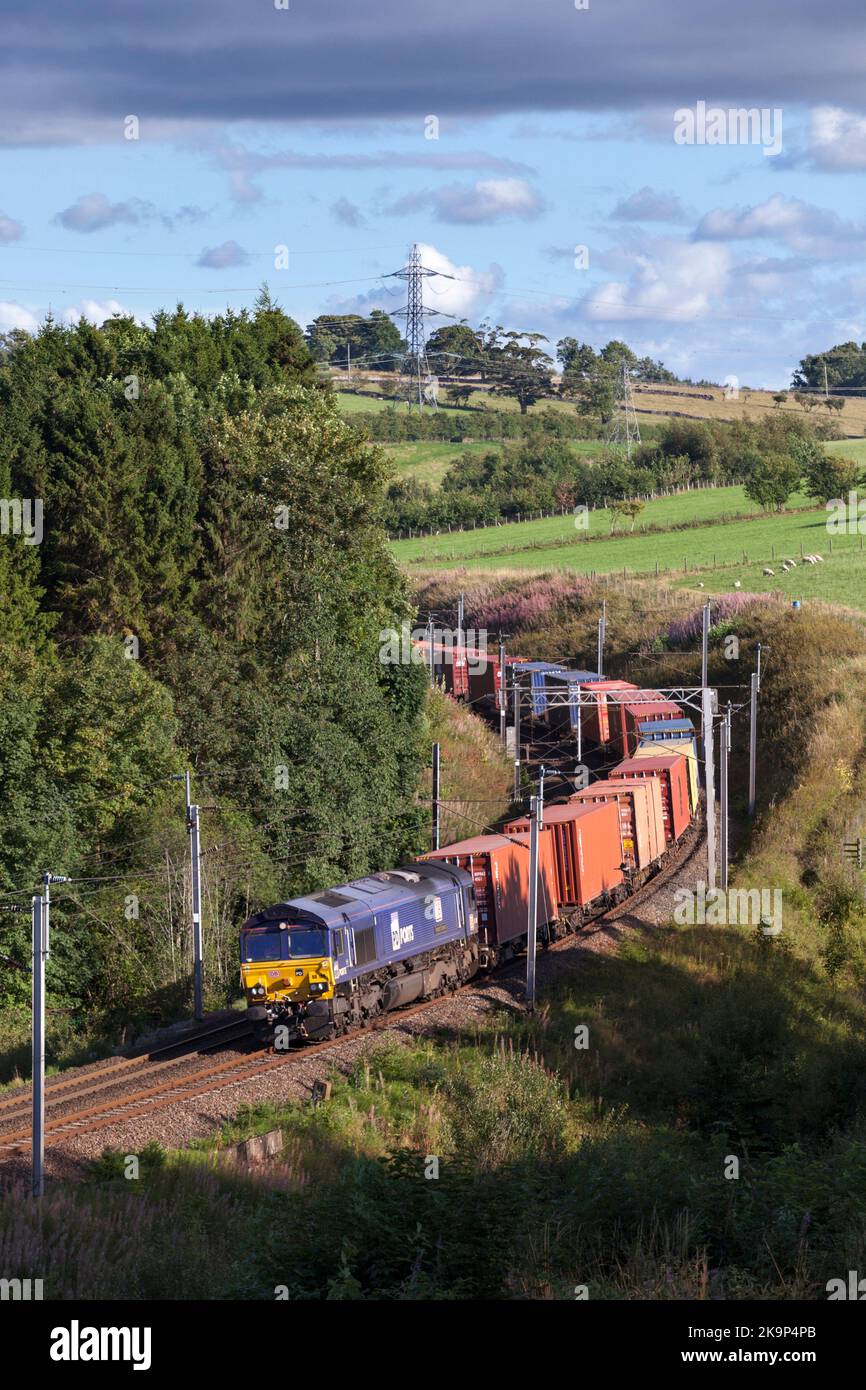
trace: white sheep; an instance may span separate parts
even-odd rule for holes
[[[734,587],[735,589],[739,589],[743,586],[741,586],[741,581],[734,581]]]
[[[774,576],[774,570],[769,567],[765,567],[763,571],[763,576]]]

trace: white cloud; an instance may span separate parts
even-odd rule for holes
[[[84,299],[79,304],[67,306],[60,315],[61,320],[64,324],[72,325],[84,319],[93,324],[99,326],[108,319],[116,315],[127,316],[132,312],[116,300],[99,301],[91,299]]]
[[[426,304],[448,314],[470,318],[478,309],[479,303],[487,299],[501,287],[502,273],[498,266],[493,266],[486,272],[479,272],[469,265],[457,266],[444,254],[431,245],[420,243],[419,248],[423,264],[443,275],[454,276],[452,280],[433,278],[425,281],[424,294]]]
[[[661,243],[653,254],[635,255],[635,268],[628,281],[610,282],[591,292],[583,302],[582,310],[591,321],[660,320],[686,321],[700,318],[709,313],[715,300],[727,290],[731,267],[730,253],[726,247],[707,243],[677,243]]]
[[[780,193],[775,193],[761,204],[739,209],[716,209],[706,214],[695,231],[695,239],[725,241],[764,238],[778,239],[798,252],[816,256],[861,259],[866,255],[866,225],[843,221],[834,211],[820,208],[797,198],[787,198]]]
[[[22,329],[28,332],[35,332],[39,323],[39,319],[32,311],[17,303],[0,301],[0,331],[7,332],[13,329]]]
[[[525,179],[510,177],[478,180],[471,184],[451,184],[435,189],[410,194],[396,201],[387,211],[393,215],[406,215],[429,208],[438,220],[447,223],[465,225],[490,224],[507,220],[531,220],[539,216],[546,207],[541,196]]]
[[[817,167],[829,170],[854,171],[866,169],[866,117],[833,106],[819,106],[812,111],[809,141],[809,153],[813,162]]]
[[[423,301],[425,306],[459,318],[466,318],[472,321],[482,316],[488,300],[502,287],[503,273],[498,264],[492,264],[487,271],[480,271],[469,265],[457,265],[431,244],[418,243],[422,264],[438,273],[435,277],[425,278],[423,284]],[[405,288],[401,283],[398,294],[392,287],[400,282],[389,282],[392,288],[388,290],[378,287],[357,296],[330,300],[321,312],[336,314],[356,313],[365,314],[376,308],[392,313],[405,305]],[[429,333],[440,321],[431,316],[426,326]],[[405,330],[405,319],[396,316],[395,321],[400,330]]]

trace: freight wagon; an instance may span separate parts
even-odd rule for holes
[[[557,728],[568,727],[575,734],[580,724],[582,733],[583,717],[586,713],[586,708],[581,708],[578,697],[583,686],[593,687],[603,679],[595,672],[566,670],[551,673],[549,683],[549,693],[561,699],[563,695],[573,694],[575,699],[567,704],[551,703],[549,710],[549,719],[552,726]]]
[[[664,854],[666,848],[660,782],[656,779],[603,779],[593,783],[587,788],[573,795],[570,800],[581,804],[612,803],[617,806],[621,841],[622,861],[631,875],[641,881]]]
[[[566,803],[545,808],[543,815],[544,832],[552,835],[555,852],[557,894],[560,909],[574,926],[614,905],[625,896],[621,840],[617,807],[614,803],[584,804]],[[507,834],[529,833],[530,819],[523,817],[509,822],[505,828]]]
[[[425,663],[429,666],[430,660],[431,644],[433,654],[432,665],[435,680],[444,684],[445,691],[457,700],[466,700],[469,696],[470,664],[477,656],[473,649],[448,643],[431,642],[426,639],[416,639],[415,644],[423,654]]]
[[[522,686],[528,683],[530,698],[530,708],[533,716],[544,720],[548,719],[548,692],[551,687],[551,676],[564,674],[564,669],[552,663],[527,661],[523,663],[515,674],[520,680]]]
[[[667,843],[676,843],[690,824],[689,794],[686,758],[677,754],[637,757],[625,760],[612,769],[610,775],[613,780],[624,778],[657,778],[661,786],[665,836]]]
[[[480,966],[487,967],[508,959],[526,946],[528,919],[530,844],[528,833],[481,835],[446,846],[423,856],[429,861],[444,861],[459,868],[469,876],[473,885],[477,905]],[[543,926],[553,922],[558,912],[557,874],[552,833],[545,829],[539,832],[538,922]]]
[[[697,750],[693,727],[689,720],[674,720],[648,724],[642,723],[639,727],[639,744],[634,756],[647,756],[647,750],[654,750],[660,754],[664,752],[682,754],[687,761],[690,806],[692,813],[696,812],[699,803],[700,789]]]
[[[492,701],[496,710],[502,709],[501,666],[498,647],[485,653],[475,652],[469,661],[469,696],[474,706],[484,702]],[[526,659],[521,657],[506,655],[505,661],[506,669],[506,708],[509,695],[509,688],[512,678],[512,667],[526,665]]]
[[[591,692],[594,703],[583,709],[583,737],[589,744],[607,745],[611,737],[610,702],[616,702],[618,692],[636,691],[637,687],[626,681],[600,679],[593,682]]]
[[[641,701],[624,703],[619,706],[620,723],[619,730],[620,736],[616,743],[624,757],[632,756],[637,748],[640,740],[639,727],[642,722],[680,721],[682,717],[681,707],[660,697],[656,699],[643,699],[644,692],[638,692]]]

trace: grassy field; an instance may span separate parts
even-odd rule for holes
[[[521,522],[392,543],[396,557],[403,564],[450,565],[454,563],[487,565],[489,558],[508,555],[507,564],[548,565],[539,557],[548,545],[559,557],[559,564],[571,568],[604,570],[632,564],[630,560],[616,560],[620,553],[634,554],[633,546],[659,546],[665,538],[657,532],[641,535],[644,527],[677,527],[695,520],[755,516],[756,508],[740,486],[692,490],[648,502],[633,533],[618,531],[619,539],[610,540],[611,511],[600,508],[588,513],[589,531],[577,530],[572,514]],[[597,551],[596,541],[610,541],[610,562],[585,559],[581,546],[586,545],[588,536],[593,555]],[[683,554],[691,550],[693,535],[692,531],[673,535],[673,556],[681,564]],[[809,499],[796,493],[789,504],[794,508],[809,506]],[[643,568],[654,568],[648,562]]]
[[[806,413],[789,392],[782,406],[775,405],[772,392],[741,387],[737,398],[728,398],[722,388],[672,384],[661,387],[635,387],[635,404],[639,414],[648,422],[657,422],[672,415],[711,420],[760,419],[773,412],[804,414],[814,423],[827,419],[827,412],[819,406]],[[861,438],[866,437],[866,397],[846,397],[842,411],[833,415],[833,421],[844,434]],[[342,408],[351,413],[382,408],[389,402],[376,393],[377,385],[370,381],[365,388],[371,392],[364,397],[338,392]],[[487,391],[476,391],[470,399],[470,405],[512,411],[519,409],[514,399],[490,395]],[[549,408],[575,411],[575,402],[549,399],[530,408],[530,413]],[[383,376],[380,389],[390,389],[390,382]],[[447,392],[441,392],[440,400],[447,401]],[[357,386],[363,385],[359,377]]]
[[[837,456],[844,456],[866,466],[866,439],[860,440],[845,439],[830,442],[825,446],[828,452]]]
[[[401,564],[435,569],[458,567],[483,571],[567,570],[583,573],[643,575],[666,574],[673,583],[693,588],[700,581],[708,591],[729,591],[738,581],[745,591],[776,591],[792,598],[819,599],[866,611],[866,552],[862,535],[828,536],[825,512],[821,509],[774,514],[686,529],[609,537],[606,512],[592,513],[589,540],[574,530],[570,516],[438,537],[431,541],[394,542],[394,551]],[[659,525],[676,525],[687,519],[709,518],[749,507],[740,488],[691,493],[647,504],[645,519]],[[798,559],[801,553],[821,553],[824,563],[813,566],[799,564],[785,575],[778,569],[782,558]],[[805,498],[792,498],[792,505],[805,506]],[[765,565],[775,569],[772,577],[763,575]]]

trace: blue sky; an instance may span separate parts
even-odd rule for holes
[[[290,0],[289,10],[232,0],[184,0],[121,12],[101,0],[52,12],[49,25],[0,1],[0,329],[35,326],[49,307],[61,318],[129,311],[141,317],[178,301],[207,312],[250,304],[262,280],[302,326],[318,313],[400,307],[402,285],[383,276],[403,263],[409,244],[422,242],[427,263],[457,278],[429,281],[428,303],[449,313],[599,344],[619,336],[687,376],[784,386],[801,355],[849,338],[866,339],[866,211],[862,194],[866,160],[866,11],[852,0],[831,0],[819,10],[804,0],[698,8],[672,0],[593,0],[581,11],[569,0],[443,0],[433,9],[381,0],[372,8],[337,0]],[[675,142],[676,111],[699,103],[781,111],[781,151],[768,156],[758,144],[685,145]],[[289,247],[289,268],[274,267],[279,246]],[[138,139],[125,139],[128,116],[138,117]],[[575,267],[576,247],[587,247],[588,267]]]

